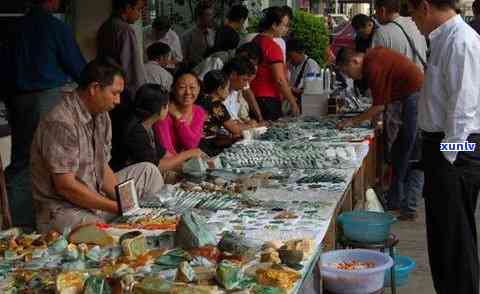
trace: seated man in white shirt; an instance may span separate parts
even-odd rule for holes
[[[296,39],[292,39],[287,42],[287,57],[289,70],[291,74],[290,85],[294,94],[299,98],[303,92],[304,82],[305,78],[310,75],[314,75],[315,76],[320,73],[320,67],[316,61],[305,54],[305,46],[303,42]]]
[[[251,123],[250,117],[240,117],[241,108],[248,104],[244,100],[242,96],[242,92],[248,85],[251,80],[255,77],[256,71],[255,66],[245,57],[240,56],[232,59],[224,66],[222,70],[230,79],[230,94],[223,103],[228,111],[231,118],[243,122]]]
[[[168,44],[172,51],[172,58],[175,64],[183,61],[183,56],[181,44],[180,39],[177,33],[172,29],[172,25],[170,19],[167,17],[164,16],[156,18],[152,25],[154,31],[155,37],[154,35],[156,41]]]
[[[165,91],[170,91],[173,82],[173,78],[169,71],[165,69],[171,62],[171,50],[169,46],[164,43],[158,42],[149,46],[147,50],[147,54],[149,61],[145,64],[146,82],[161,85]]]

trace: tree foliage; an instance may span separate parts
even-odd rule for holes
[[[325,55],[326,49],[329,43],[329,34],[328,29],[323,18],[319,17],[307,12],[301,11],[296,11],[294,14],[294,18],[291,29],[294,37],[304,42],[307,54],[321,65],[323,65],[325,61]]]
[[[325,55],[326,49],[329,43],[329,35],[328,28],[325,22],[324,18],[315,16],[316,15],[298,10],[294,12],[294,18],[291,25],[291,31],[294,37],[304,42],[307,54],[321,65],[325,64]],[[249,19],[248,33],[257,32],[259,20],[259,17],[253,17]]]

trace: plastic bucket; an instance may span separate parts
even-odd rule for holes
[[[391,225],[397,221],[392,215],[388,213],[364,211],[343,212],[337,219],[342,226],[344,234],[349,240],[368,243],[376,243],[385,241],[389,237]]]
[[[416,261],[411,258],[407,256],[395,256],[395,263],[394,267],[395,281],[396,286],[399,287],[406,285],[408,282],[411,271],[416,267]],[[385,286],[389,288],[390,284],[391,279],[390,278],[391,274],[389,269],[385,273]]]
[[[376,251],[361,249],[352,249],[348,250],[339,250],[327,252],[321,255],[321,273],[324,280],[326,289],[334,293],[349,294],[361,294],[372,293],[383,288],[384,282],[385,271],[389,269],[393,266],[393,260],[388,256]],[[349,262],[353,261],[372,262],[376,265],[373,268],[349,271],[338,269],[332,265],[332,263],[343,262]]]

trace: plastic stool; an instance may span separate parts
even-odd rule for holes
[[[395,262],[395,254],[394,250],[395,246],[400,242],[396,235],[390,234],[388,239],[383,242],[375,243],[367,243],[354,241],[350,240],[344,236],[339,240],[339,244],[346,249],[350,248],[353,249],[364,249],[379,250],[384,253],[387,248],[389,251],[390,256]],[[391,287],[391,293],[396,294],[395,268],[395,264],[390,268],[391,274],[391,281],[390,279]]]

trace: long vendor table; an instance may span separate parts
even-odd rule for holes
[[[293,191],[273,193],[264,193],[257,191],[256,196],[262,200],[290,201],[293,199],[310,203],[321,203],[321,218],[314,228],[294,227],[288,232],[275,233],[262,230],[256,234],[252,233],[247,226],[241,233],[253,239],[259,239],[264,242],[271,240],[285,240],[297,238],[312,238],[315,243],[315,251],[304,263],[301,279],[291,291],[293,293],[321,293],[321,280],[319,270],[319,259],[322,252],[334,249],[336,245],[337,229],[336,217],[343,211],[349,211],[356,207],[362,207],[365,200],[365,191],[376,183],[376,161],[377,143],[374,131],[370,130],[361,142],[351,143],[346,140],[339,144],[354,145],[358,156],[355,164],[343,170],[347,173],[345,184],[342,189],[333,190],[315,189],[304,191]],[[235,230],[235,228],[229,227],[224,230]],[[325,143],[320,136],[319,141]]]
[[[341,131],[335,130],[336,118],[330,118],[319,121],[296,121],[274,126],[259,138],[255,140],[241,142],[224,151],[218,158],[223,167],[217,171],[217,178],[260,173],[268,173],[270,178],[267,185],[260,185],[252,192],[234,195],[221,192],[198,192],[186,191],[179,185],[168,187],[160,197],[159,211],[167,211],[171,214],[181,214],[186,211],[197,211],[205,217],[207,228],[219,239],[227,232],[233,233],[250,241],[259,247],[270,241],[312,240],[313,244],[312,250],[301,263],[302,268],[297,271],[301,277],[286,293],[321,293],[321,281],[319,269],[319,260],[322,252],[336,248],[336,218],[339,213],[363,205],[365,190],[376,182],[376,156],[377,144],[374,131],[366,127]],[[92,247],[83,249],[85,262],[72,254],[77,251],[76,246],[68,246],[68,240],[56,235],[57,240],[41,250],[36,248],[27,260],[24,252],[8,249],[0,259],[0,290],[5,292],[13,286],[17,290],[18,277],[12,278],[19,271],[36,272],[55,272],[80,270],[90,274],[99,272],[100,260],[107,257],[117,261],[119,251],[118,244],[110,248]],[[143,266],[134,274],[137,279],[152,275],[172,278],[171,272],[165,273],[158,268],[155,257],[153,266]],[[139,228],[119,228],[110,223],[105,229],[110,235],[117,236]],[[245,273],[254,272],[264,265],[257,256],[245,266]],[[141,230],[146,237],[156,237],[166,232],[160,230]],[[9,248],[13,242],[4,242],[13,235],[0,232],[0,242]],[[29,283],[22,280],[22,287],[31,287]],[[35,281],[35,287],[45,282],[39,278],[42,282]],[[52,277],[47,277],[51,287]],[[169,231],[170,236],[177,233]],[[39,238],[32,235],[28,238]]]

